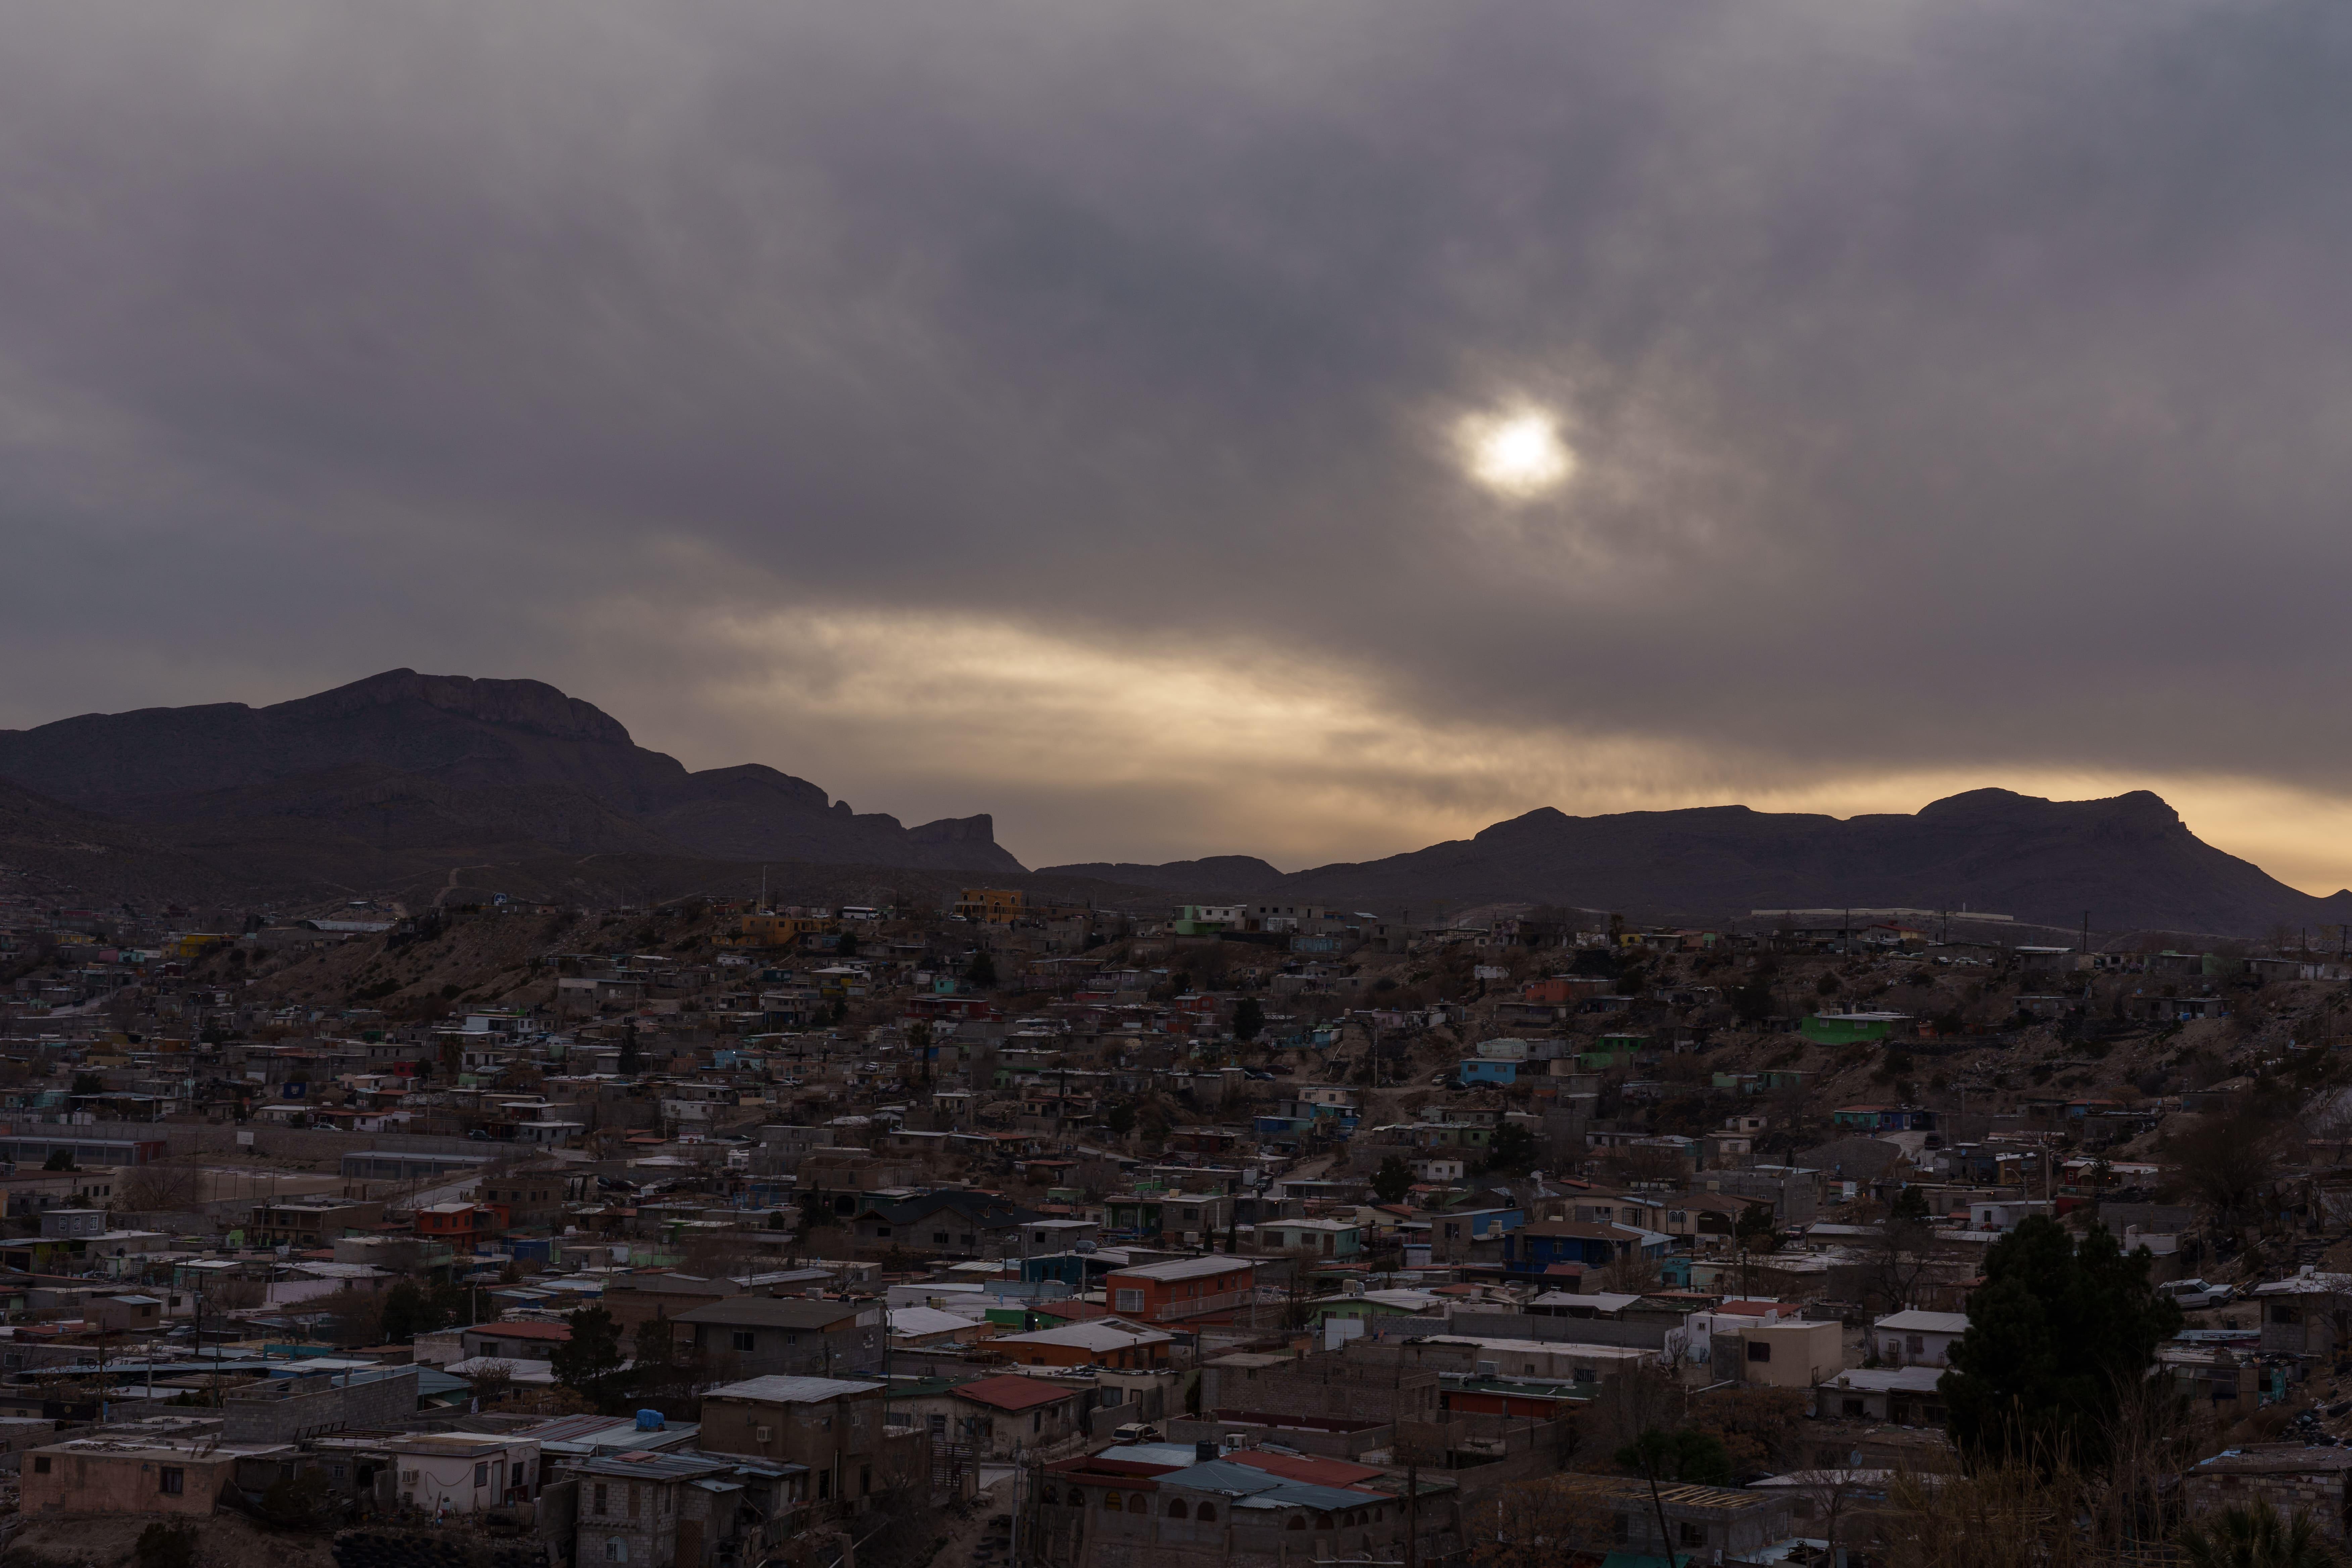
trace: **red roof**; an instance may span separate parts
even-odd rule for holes
[[[572,1331],[566,1324],[530,1321],[515,1321],[476,1325],[471,1331],[505,1338],[567,1342],[572,1336]]]
[[[953,1388],[953,1394],[1000,1409],[1017,1412],[1073,1398],[1076,1391],[1053,1385],[1041,1379],[1014,1374],[989,1377]]]
[[[1249,1466],[1296,1481],[1335,1488],[1351,1488],[1384,1473],[1376,1468],[1334,1459],[1269,1454],[1262,1451],[1243,1449],[1226,1453],[1222,1457],[1232,1462]]]
[[[1110,1309],[1098,1302],[1088,1301],[1074,1298],[1064,1298],[1035,1303],[1029,1310],[1040,1315],[1071,1321],[1076,1321],[1111,1315]]]

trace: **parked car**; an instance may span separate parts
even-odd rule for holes
[[[2225,1304],[2235,1297],[2235,1289],[2228,1284],[2210,1284],[2200,1279],[2189,1279],[2161,1283],[2156,1287],[2157,1295],[2172,1300],[2185,1311]]]

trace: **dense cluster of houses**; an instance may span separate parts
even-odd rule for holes
[[[1882,962],[1999,971],[2024,1016],[2083,1017],[2096,983],[2161,999],[2171,1025],[2232,1005],[2269,961],[1942,942],[1891,919],[1754,932],[1601,928],[1527,914],[1423,924],[1317,906],[1241,902],[1123,914],[972,888],[938,912],[707,905],[688,940],[533,953],[528,983],[422,1017],[294,1003],[253,974],[545,910],[436,910],[431,931],[369,911],[204,931],[67,910],[21,911],[7,945],[48,955],[15,981],[1,1043],[0,1430],[21,1513],[199,1512],[296,1484],[345,1519],[473,1521],[535,1542],[550,1561],[735,1568],[807,1555],[842,1519],[967,1501],[992,1478],[1032,1561],[1159,1568],[1313,1558],[1439,1562],[1465,1552],[1473,1510],[1507,1488],[1554,1476],[1613,1546],[1727,1563],[1823,1560],[1896,1470],[1949,1468],[1940,1385],[1988,1246],[2032,1216],[2105,1222],[2206,1311],[2159,1355],[2158,1373],[2210,1410],[2248,1414],[2286,1400],[2339,1353],[2352,1280],[2312,1268],[2228,1302],[2193,1276],[2220,1258],[2158,1162],[2116,1152],[2174,1114],[2227,1104],[2229,1082],[2128,1099],[2042,1079],[1931,1098],[1888,1071],[1873,1097],[1823,1100],[1819,1049],[1858,1061],[1933,1051],[1950,1020],[1815,991],[1811,1006],[1732,1005],[1759,954],[1864,977]],[[1561,1461],[1615,1379],[1679,1382],[1694,1401],[1769,1389],[1790,1416],[1774,1468],[1657,1499]],[[2343,1471],[2287,1447],[2228,1455],[2184,1479],[2185,1496],[2317,1488],[2343,1533]],[[567,1359],[578,1312],[609,1313],[638,1408],[610,1415]],[[376,1343],[364,1304],[406,1285],[463,1308]],[[1709,1036],[1745,1029],[1793,1042],[1779,1058],[1714,1066]]]

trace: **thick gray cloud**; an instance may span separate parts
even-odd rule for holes
[[[554,679],[698,763],[765,759],[910,816],[994,807],[1025,856],[1332,847],[1207,815],[1118,763],[1151,742],[1035,697],[1041,662],[1196,748],[1230,698],[1176,690],[1199,668],[1353,693],[1324,728],[1361,799],[1349,844],[1403,847],[1427,822],[1528,806],[1636,753],[1657,797],[1727,797],[1885,775],[2232,778],[2332,794],[2352,752],[2335,664],[2347,531],[2352,19],[2338,5],[2147,0],[1893,5],[1730,0],[1664,6],[1356,0],[1173,8],[1105,1],[627,5],[12,5],[0,68],[0,532],[9,723],[161,701],[286,697],[391,665]],[[1466,483],[1447,433],[1462,415],[1524,399],[1555,409],[1580,467],[1554,496],[1510,506]],[[969,670],[968,704],[1032,735],[1024,770],[971,736],[925,751],[937,710],[919,668],[827,704],[895,648],[940,668],[993,627],[1029,642]],[[1502,755],[1467,786],[1385,749],[1471,732],[1567,760]],[[1280,723],[1218,765],[1286,778]]]

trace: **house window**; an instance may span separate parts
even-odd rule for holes
[[[1117,1310],[1120,1311],[1140,1311],[1144,1305],[1144,1292],[1140,1289],[1122,1289],[1117,1291]]]
[[[50,1458],[46,1456],[37,1456],[35,1459],[35,1474],[51,1474],[52,1461]]]
[[[754,1349],[756,1336],[752,1331],[745,1330],[737,1330],[732,1331],[730,1338],[732,1348],[739,1352],[749,1352]]]
[[[183,1468],[166,1467],[160,1471],[159,1490],[167,1495],[183,1495],[184,1490],[184,1471]]]
[[[1908,1353],[1914,1356],[1919,1356],[1925,1353],[1924,1341],[1923,1336],[1915,1334],[1907,1337],[1906,1347]]]
[[[1167,1507],[1166,1512],[1168,1517],[1175,1519],[1183,1519],[1188,1517],[1188,1510],[1184,1502],[1180,1499],[1171,1499]]]
[[[1843,1415],[1849,1417],[1860,1417],[1865,1415],[1865,1402],[1858,1398],[1849,1398],[1843,1401]]]
[[[640,1489],[634,1483],[629,1483],[627,1489],[627,1510],[628,1517],[634,1520],[640,1516]]]
[[[945,1246],[949,1244],[950,1237],[947,1231],[938,1231],[933,1233],[932,1239],[933,1244],[939,1246]]]
[[[489,1468],[487,1462],[476,1464],[473,1485],[478,1489],[488,1485],[489,1478]]]
[[[608,1536],[605,1540],[605,1559],[610,1563],[625,1563],[629,1561],[627,1542],[624,1536]]]
[[[597,1516],[603,1516],[608,1511],[607,1489],[604,1484],[599,1483],[593,1486],[592,1513]]]
[[[1771,1347],[1769,1342],[1761,1341],[1750,1341],[1747,1342],[1746,1359],[1752,1363],[1769,1363],[1771,1359]]]
[[[1123,1511],[1123,1505],[1120,1495],[1114,1490],[1106,1494],[1103,1507],[1109,1511]]]
[[[1216,1517],[1213,1504],[1205,1501],[1199,1505],[1196,1516],[1198,1521],[1213,1522]]]
[[[1706,1533],[1702,1527],[1695,1523],[1684,1521],[1677,1526],[1680,1543],[1688,1546],[1702,1546],[1706,1544]]]

